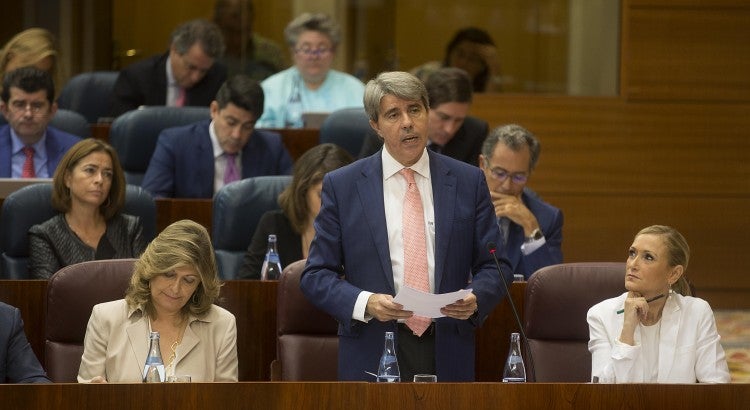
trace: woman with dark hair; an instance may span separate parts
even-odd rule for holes
[[[628,252],[624,282],[627,292],[617,297],[605,300],[589,309],[587,316],[590,333],[589,349],[592,355],[592,378],[604,383],[729,383],[730,377],[724,351],[721,345],[712,310],[706,301],[690,296],[690,286],[685,277],[690,251],[687,241],[677,230],[668,226],[654,225],[643,229],[636,235]]]
[[[148,353],[150,331],[160,332],[159,343],[167,375],[189,375],[192,382],[237,382],[238,370],[235,316],[216,304],[222,284],[218,276],[213,247],[207,230],[199,224],[189,220],[180,220],[169,225],[149,245],[143,254],[137,261],[124,299],[94,305],[87,327],[78,378],[80,383],[141,382]]]
[[[145,248],[146,242],[142,235],[142,227],[138,217],[121,213],[125,200],[126,182],[116,151],[108,144],[96,139],[85,139],[77,143],[68,150],[55,170],[53,181],[52,204],[60,213],[43,223],[32,227],[29,231],[30,250],[29,271],[33,278],[47,279],[58,270],[69,265],[90,260],[132,258],[139,256]]]
[[[502,90],[502,78],[500,74],[500,64],[496,46],[489,34],[483,30],[472,26],[458,31],[447,45],[443,62],[434,61],[426,63],[411,70],[413,74],[425,82],[430,74],[443,67],[452,67],[459,68],[467,72],[471,78],[474,92],[497,92]]]
[[[352,162],[352,157],[347,151],[335,144],[327,143],[313,147],[302,155],[295,164],[292,182],[279,196],[280,210],[268,211],[262,216],[242,263],[238,276],[242,279],[260,279],[260,271],[267,248],[268,234],[277,235],[277,246],[282,267],[296,261],[307,257],[310,244],[315,234],[313,222],[319,211],[321,203],[320,197],[322,188],[322,181],[325,174]]]

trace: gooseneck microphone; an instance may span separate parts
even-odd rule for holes
[[[532,380],[536,381],[534,363],[530,346],[527,338],[525,334],[523,326],[519,316],[508,285],[496,255],[496,244],[493,242],[487,242],[487,248],[493,259],[500,277],[505,288],[509,303],[519,330],[520,335],[526,347],[526,350],[528,354],[530,368],[532,376]]]

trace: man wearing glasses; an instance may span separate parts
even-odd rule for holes
[[[67,150],[81,139],[78,137],[48,126],[57,111],[57,105],[54,101],[55,89],[51,74],[30,66],[17,69],[6,74],[3,80],[2,100],[0,104],[0,110],[8,123],[0,128],[0,178],[51,178],[60,160]]]
[[[223,56],[225,45],[220,29],[213,23],[203,19],[187,21],[176,28],[171,35],[171,44],[168,52],[134,63],[121,71],[114,86],[111,114],[112,118],[141,106],[208,106],[227,77],[227,68],[216,60]]]
[[[532,191],[525,186],[538,160],[541,148],[540,143],[532,133],[518,125],[510,124],[493,129],[484,142],[479,160],[479,164],[485,175],[502,237],[497,241],[504,245],[515,274],[523,275],[526,280],[537,270],[546,266],[562,263],[562,252],[561,248],[563,216],[560,210],[544,202]]]

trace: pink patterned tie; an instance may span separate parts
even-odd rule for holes
[[[225,152],[224,155],[226,158],[226,166],[224,176],[224,183],[225,185],[238,180],[239,178],[236,166],[235,159],[237,154],[230,154]]]
[[[182,107],[186,105],[186,90],[180,86],[177,97],[175,101],[175,106],[178,107]]]
[[[33,157],[35,152],[34,148],[29,146],[25,146],[22,150],[26,157],[24,163],[22,167],[22,178],[35,178],[35,170]]]
[[[406,192],[402,214],[404,258],[404,284],[411,288],[426,292],[430,292],[428,273],[424,213],[420,194],[415,182],[413,169],[405,168],[399,171],[407,181],[408,187]],[[405,321],[407,325],[418,337],[422,335],[431,323],[431,318],[415,315]]]

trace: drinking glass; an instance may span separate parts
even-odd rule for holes
[[[167,382],[172,383],[190,383],[191,381],[191,376],[189,375],[171,375],[167,377]]]

